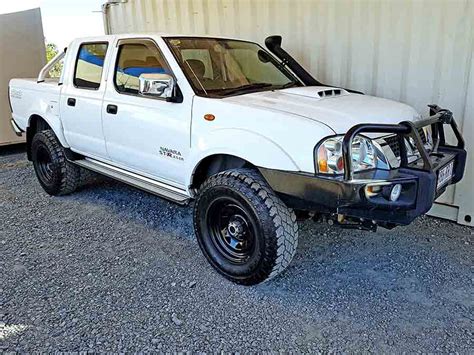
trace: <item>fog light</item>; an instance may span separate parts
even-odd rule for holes
[[[390,192],[390,201],[394,202],[397,201],[401,194],[402,189],[402,185],[401,184],[397,184],[393,186]]]

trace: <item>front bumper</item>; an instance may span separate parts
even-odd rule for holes
[[[435,199],[445,191],[446,187],[461,180],[465,171],[466,153],[462,137],[450,112],[436,107],[432,107],[432,117],[418,123],[405,122],[398,125],[373,125],[367,124],[354,126],[344,137],[343,146],[345,169],[345,175],[333,177],[303,173],[299,173],[260,168],[261,173],[270,185],[282,198],[288,206],[295,209],[325,213],[333,213],[365,220],[375,221],[382,224],[406,225],[430,209]],[[409,164],[405,151],[400,158],[400,165],[398,169],[386,170],[378,169],[359,173],[351,171],[351,161],[350,148],[353,137],[362,132],[380,132],[395,133],[402,138],[412,136],[422,157],[417,161]],[[417,129],[431,124],[435,149],[429,153],[425,150]],[[453,161],[453,177],[443,186],[437,187],[439,171]],[[450,146],[445,143],[443,124],[450,124],[458,141],[457,146]],[[390,200],[387,193],[396,183],[402,186],[400,197],[395,201]],[[374,196],[366,193],[366,188],[372,185],[380,185],[382,192]]]

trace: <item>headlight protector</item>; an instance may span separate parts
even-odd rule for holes
[[[333,175],[344,173],[344,163],[342,153],[342,145],[343,135],[326,138],[318,146],[315,159],[316,159],[318,173]],[[351,150],[352,162],[352,170],[355,172],[376,168],[377,164],[377,155],[375,146],[370,139],[360,135],[353,138]]]

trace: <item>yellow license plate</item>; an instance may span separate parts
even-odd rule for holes
[[[453,174],[454,161],[452,161],[439,170],[438,174],[437,189],[439,189],[446,185],[451,179]]]

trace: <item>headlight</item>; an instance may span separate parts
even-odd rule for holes
[[[342,154],[342,144],[343,136],[337,136],[328,138],[321,143],[320,144],[317,150],[317,168],[319,173],[330,174],[340,174],[344,173],[344,164]],[[353,140],[351,149],[352,163],[352,168],[354,172],[375,168],[377,163],[377,156],[374,145],[371,140],[362,136],[356,136]]]

